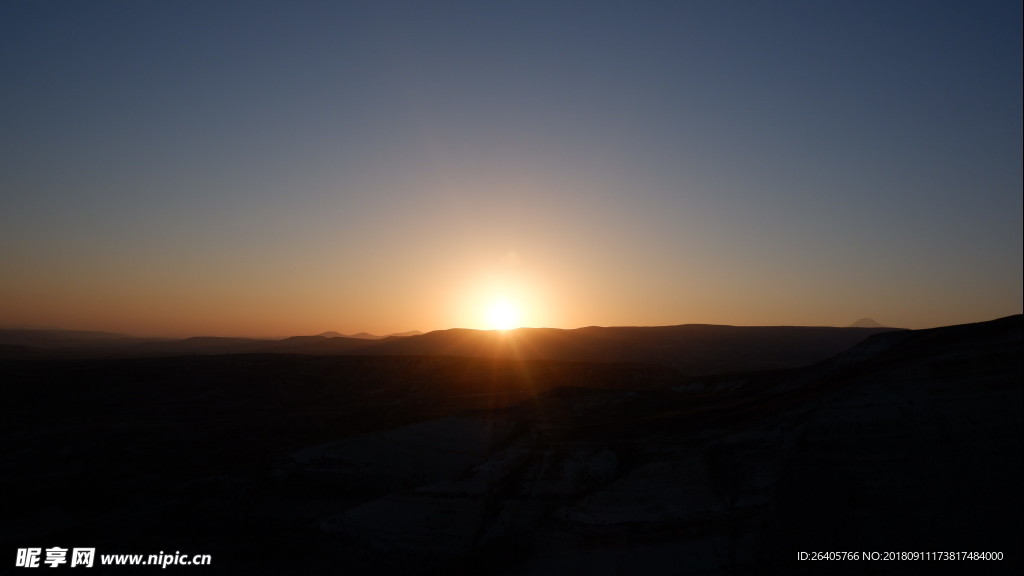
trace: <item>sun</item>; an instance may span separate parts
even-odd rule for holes
[[[488,329],[495,330],[508,330],[520,327],[521,317],[520,310],[516,304],[506,299],[499,299],[489,303],[486,309],[485,315],[485,319]]]

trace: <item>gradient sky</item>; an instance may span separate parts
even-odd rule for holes
[[[0,10],[0,324],[107,330],[140,335],[270,335],[482,327],[488,301],[503,297],[520,307],[524,325],[561,327],[695,323],[845,325],[866,315],[888,325],[916,328],[985,320],[1022,312],[1022,18],[1021,1],[587,2],[133,2],[118,2],[7,1]]]

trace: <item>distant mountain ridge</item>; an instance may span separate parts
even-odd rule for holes
[[[807,365],[841,352],[876,333],[895,330],[890,328],[782,327],[748,327],[688,324],[673,326],[639,327],[589,327],[569,330],[549,328],[523,328],[507,331],[452,329],[427,333],[409,332],[380,337],[363,333],[350,336],[334,336],[332,331],[312,336],[295,336],[279,340],[243,338],[195,337],[178,340],[150,340],[127,337],[91,339],[76,338],[68,332],[63,339],[40,340],[37,335],[15,331],[0,332],[0,357],[147,357],[239,354],[367,355],[380,356],[452,356],[496,359],[642,363],[668,366],[688,375],[785,368]]]
[[[318,335],[327,338],[336,338],[340,337],[345,338],[349,338],[373,340],[377,340],[394,337],[407,337],[420,335],[423,333],[417,330],[389,334],[385,336],[380,336],[365,332],[349,335],[342,334],[336,331],[328,331]]]
[[[0,345],[12,345],[48,348],[89,345],[100,343],[117,341],[126,342],[131,340],[138,341],[146,340],[121,334],[97,331],[70,330],[46,328],[41,329],[31,328],[6,328],[0,330]]]
[[[870,328],[883,328],[886,326],[871,318],[865,317],[861,318],[849,325],[849,327]]]
[[[420,337],[383,342],[360,353],[376,355],[441,355],[532,360],[550,360],[588,362],[624,362],[668,365],[688,375],[795,367],[813,363],[836,354],[877,333],[897,330],[892,328],[758,327],[688,324],[673,326],[647,327],[589,327],[570,330],[543,328],[522,328],[507,332],[454,329],[431,332]]]

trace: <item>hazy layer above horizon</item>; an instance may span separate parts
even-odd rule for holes
[[[866,315],[892,327],[920,328],[989,320],[1023,311],[1021,3],[1017,2],[777,3],[518,2],[502,6],[469,1],[433,3],[185,3],[143,5],[69,2],[4,3],[0,8],[5,86],[0,129],[0,323],[166,336],[392,333],[458,327],[718,324],[845,326]]]

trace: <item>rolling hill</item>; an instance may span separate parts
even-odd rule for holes
[[[239,354],[365,355],[384,356],[448,356],[518,360],[542,360],[584,362],[619,362],[661,364],[690,375],[795,367],[813,363],[838,353],[874,334],[895,329],[884,328],[780,327],[745,327],[710,325],[680,325],[657,327],[590,327],[571,330],[540,328],[522,328],[505,332],[458,329],[436,331],[420,335],[394,336],[378,339],[359,337],[298,336],[279,340],[203,337],[174,340],[148,341],[124,337],[92,340],[45,340],[28,331],[20,335],[13,331],[0,341],[9,347],[0,350],[0,355],[13,358],[33,356],[58,358],[115,357],[149,357]]]

